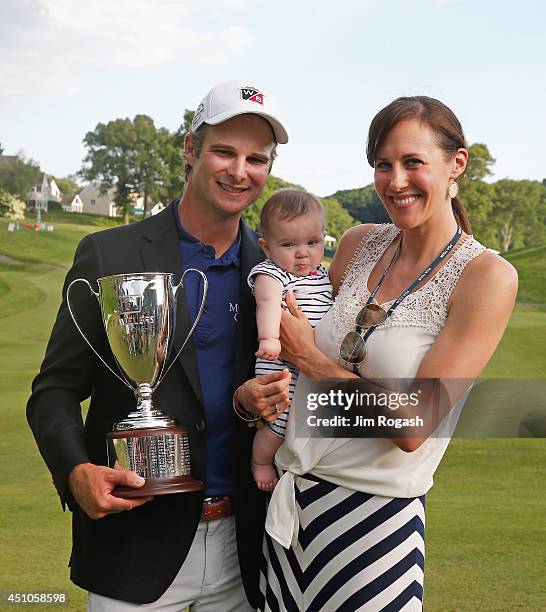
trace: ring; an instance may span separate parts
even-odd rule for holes
[[[281,413],[281,410],[277,404],[276,402],[274,405],[276,413],[279,414]]]

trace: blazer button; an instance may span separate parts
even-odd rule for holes
[[[195,426],[196,430],[200,432],[204,431],[206,429],[206,425],[204,420],[201,420],[197,422]]]

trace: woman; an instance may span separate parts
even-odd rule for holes
[[[418,610],[422,609],[424,560],[424,496],[432,484],[432,476],[449,442],[448,437],[305,439],[294,436],[295,413],[306,410],[305,400],[315,378],[472,379],[478,377],[498,345],[513,309],[517,288],[517,274],[508,262],[487,250],[472,237],[468,217],[458,197],[457,179],[464,173],[468,159],[463,130],[453,112],[439,101],[421,96],[394,100],[373,119],[368,136],[367,158],[374,171],[375,187],[393,224],[355,226],[344,234],[329,272],[336,296],[335,304],[313,332],[293,301],[283,320],[281,338],[284,356],[302,372],[290,414],[286,442],[277,453],[276,462],[284,472],[271,498],[266,525],[266,558],[262,581],[265,610]],[[364,313],[373,314],[375,328],[362,324],[362,308],[372,304]],[[423,279],[421,274],[428,266],[433,268]]]

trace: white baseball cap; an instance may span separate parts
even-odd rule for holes
[[[277,118],[270,97],[260,88],[253,85],[246,81],[229,81],[217,85],[206,95],[197,108],[192,123],[192,131],[196,130],[204,123],[216,125],[238,115],[250,113],[259,115],[268,121],[273,130],[277,143],[284,144],[288,143],[288,136],[285,128]]]

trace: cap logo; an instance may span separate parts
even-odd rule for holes
[[[251,87],[241,88],[240,91],[242,99],[255,102],[263,105],[263,100],[264,96],[259,90]]]
[[[192,122],[192,127],[196,125],[204,111],[204,104],[200,103],[194,114]]]

